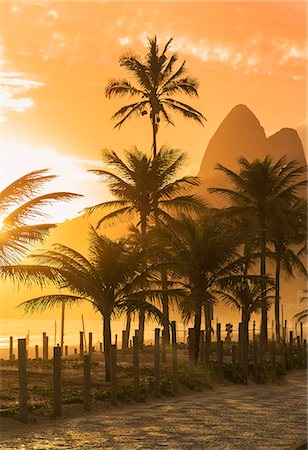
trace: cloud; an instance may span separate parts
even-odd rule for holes
[[[121,46],[124,46],[132,44],[133,40],[128,37],[120,37],[119,36],[118,41]]]
[[[18,72],[2,71],[4,72],[0,72],[0,81],[1,95],[0,104],[1,108],[0,117],[0,123],[3,124],[6,120],[6,114],[8,111],[23,112],[34,106],[34,102],[32,98],[28,96],[24,96],[29,90],[42,87],[46,84],[44,83],[26,78],[24,73]]]
[[[59,18],[58,12],[54,9],[51,10],[47,12],[47,16],[49,16],[56,20]]]
[[[66,191],[84,195],[84,197],[75,200],[71,202],[60,202],[50,207],[44,209],[48,214],[52,215],[53,219],[58,222],[76,217],[81,209],[92,204],[96,204],[111,199],[111,195],[106,184],[101,183],[96,175],[86,171],[91,168],[104,168],[103,164],[99,161],[95,160],[82,159],[62,154],[47,146],[35,146],[15,140],[6,141],[5,152],[2,149],[1,162],[1,183],[0,190],[18,178],[34,170],[43,169],[48,168],[51,174],[57,175],[57,177],[46,185],[46,192],[57,192]]]

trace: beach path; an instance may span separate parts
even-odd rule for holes
[[[99,449],[145,449],[151,450],[162,449],[251,450],[272,450],[296,448],[295,444],[304,442],[306,438],[307,398],[307,372],[302,370],[287,374],[282,384],[215,386],[213,389],[169,399],[163,398],[143,404],[133,404],[129,406],[109,407],[102,412],[85,414],[81,417],[52,420],[47,422],[26,425],[16,422],[14,427],[3,427],[0,449],[33,449],[37,450],[82,449],[92,450]]]

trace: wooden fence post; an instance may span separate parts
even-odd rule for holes
[[[115,345],[111,345],[110,356],[110,367],[111,373],[110,371],[111,379],[111,404],[115,406],[117,406],[118,402],[117,383],[117,350],[116,343]]]
[[[54,347],[53,350],[53,409],[55,417],[61,417],[62,413],[62,406],[61,383],[61,347]]]
[[[48,349],[48,335],[47,337],[46,332],[43,332],[43,358],[44,360],[48,360],[48,355],[49,357],[48,352],[49,354]]]
[[[300,322],[300,343],[303,343],[303,322]]]
[[[294,352],[293,345],[293,331],[290,331],[289,334],[289,368],[292,369],[294,368],[294,355],[293,350]]]
[[[134,397],[135,401],[139,402],[140,400],[140,381],[139,354],[139,333],[137,329],[135,332],[135,336],[133,336],[133,368],[134,388]]]
[[[154,362],[154,393],[156,397],[160,397],[161,393],[160,378],[160,330],[159,328],[155,328],[155,341]]]
[[[9,361],[13,361],[15,360],[15,356],[13,352],[13,336],[10,336],[9,339]]]
[[[172,376],[173,388],[173,392],[176,393],[178,392],[178,372],[177,351],[177,345],[176,326],[176,322],[172,320],[171,324],[172,338]]]
[[[307,343],[306,339],[304,339],[303,344],[303,350],[304,358],[303,362],[304,362],[303,366],[306,370],[307,366]]]
[[[125,362],[126,358],[126,330],[122,330],[122,361]]]
[[[84,371],[83,400],[84,408],[87,412],[91,410],[91,358],[89,354],[84,354]]]
[[[35,345],[35,359],[39,359],[39,346],[37,345]]]
[[[216,325],[216,339],[217,345],[221,340],[221,325],[222,324],[218,323]]]
[[[80,331],[80,336],[79,353],[79,358],[82,359],[83,359],[84,349],[84,335],[83,331]]]
[[[28,404],[27,375],[26,366],[27,360],[26,339],[18,339],[18,364],[19,386],[19,417],[21,421],[26,423],[29,421],[28,410]]]
[[[166,363],[167,359],[166,358],[166,344],[165,331],[163,328],[162,332],[161,343],[161,361],[162,363]]]
[[[93,349],[93,336],[92,332],[89,332],[89,342],[88,346],[89,345],[88,349],[90,350],[88,352],[91,358],[92,355]]]
[[[65,345],[65,356],[68,356],[68,347],[69,346]]]
[[[99,342],[99,352],[102,353],[103,353],[103,346],[102,342]]]

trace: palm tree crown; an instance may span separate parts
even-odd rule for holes
[[[155,221],[160,220],[169,221],[173,212],[191,212],[199,210],[204,206],[202,200],[187,193],[189,189],[199,184],[198,178],[193,176],[185,176],[181,178],[174,178],[181,167],[186,155],[173,149],[161,148],[154,158],[150,158],[145,154],[136,149],[126,152],[126,162],[119,158],[115,152],[106,150],[103,154],[103,161],[115,169],[115,173],[105,170],[91,170],[103,179],[107,179],[111,192],[117,199],[99,204],[85,209],[88,214],[98,210],[114,209],[113,211],[103,216],[98,223],[98,227],[104,223],[112,223],[116,220],[128,218],[135,214],[139,216],[139,225],[141,225],[141,234],[145,237],[146,230],[151,218]]]
[[[263,299],[262,322],[262,328],[261,333],[263,342],[267,341],[267,307],[265,294],[266,290],[266,284],[265,280],[266,270],[266,243],[268,239],[268,233],[269,225],[273,216],[278,209],[281,211],[287,211],[291,204],[298,200],[301,190],[308,182],[302,178],[306,171],[306,167],[300,166],[297,161],[293,161],[287,162],[284,156],[275,163],[268,154],[262,161],[257,159],[251,162],[247,161],[244,157],[239,157],[240,170],[238,174],[221,165],[217,165],[217,169],[225,173],[234,188],[210,188],[209,191],[220,194],[232,202],[229,210],[235,214],[239,214],[254,217],[257,224],[257,232],[260,244],[260,274],[264,280],[261,293]]]
[[[144,61],[138,58],[136,55],[128,54],[123,55],[120,59],[120,65],[128,70],[132,75],[137,84],[135,85],[131,82],[125,79],[118,80],[114,79],[110,80],[105,90],[106,95],[109,99],[113,96],[124,96],[129,95],[138,98],[138,101],[122,107],[111,117],[116,120],[120,119],[114,127],[120,127],[126,120],[134,115],[143,116],[149,112],[153,131],[153,155],[156,156],[156,136],[159,122],[161,118],[169,124],[174,124],[169,114],[170,109],[179,112],[185,117],[192,119],[202,124],[205,119],[202,114],[187,104],[172,98],[175,94],[185,94],[191,96],[198,96],[198,83],[196,79],[185,75],[185,61],[181,64],[179,68],[175,69],[175,64],[177,60],[177,54],[174,52],[170,58],[165,55],[173,39],[169,40],[160,54],[156,37],[149,39],[149,49]]]
[[[40,224],[33,224],[35,220],[46,216],[41,208],[56,201],[63,200],[69,200],[80,195],[64,192],[53,193],[37,196],[44,184],[56,177],[47,173],[47,169],[33,171],[23,176],[15,181],[0,192],[0,217],[2,224],[0,231],[0,264],[3,265],[18,261],[26,252],[31,246],[37,242],[41,242],[49,231],[55,224],[48,223]]]

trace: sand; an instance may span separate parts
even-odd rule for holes
[[[256,385],[252,383],[247,385],[215,385],[213,389],[172,398],[163,398],[143,404],[124,405],[117,407],[104,405],[103,409],[83,414],[79,417],[72,417],[81,413],[81,406],[72,405],[64,413],[65,418],[53,420],[47,419],[41,423],[22,424],[12,419],[4,419],[1,440],[1,449],[33,449],[37,450],[82,449],[94,450],[99,449],[150,449],[182,449],[231,450],[235,449],[252,450],[273,450],[294,448],[306,439],[307,400],[307,371],[300,370],[289,373],[281,384]]]

